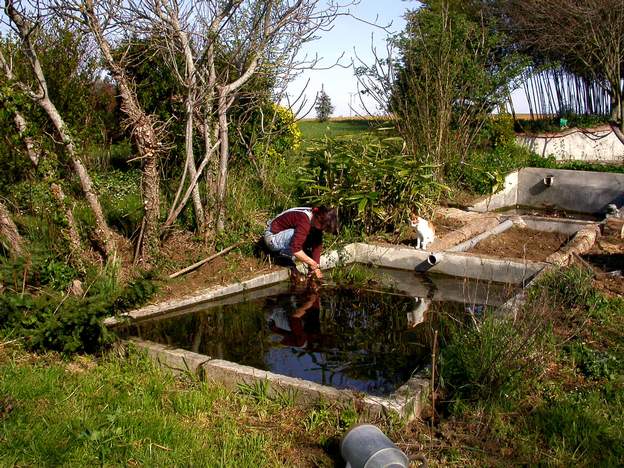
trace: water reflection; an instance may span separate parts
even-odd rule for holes
[[[362,288],[324,287],[319,290],[288,289],[284,292],[236,304],[213,306],[208,305],[202,310],[139,322],[127,328],[125,334],[278,373],[340,388],[347,388],[375,395],[387,395],[407,381],[413,372],[429,364],[432,324],[424,321],[443,315],[466,316],[467,306],[464,302],[444,301],[439,289],[431,281],[415,289],[411,281],[412,295],[396,290],[392,293],[369,290]],[[447,282],[437,282],[450,292],[465,288],[461,284],[451,287]],[[482,312],[475,308],[472,313]]]

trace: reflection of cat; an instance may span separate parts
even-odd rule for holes
[[[415,229],[417,235],[416,248],[421,249],[426,249],[429,244],[435,239],[435,228],[431,222],[419,216],[412,215],[410,218],[410,223],[411,227]]]
[[[407,319],[408,327],[412,328],[423,322],[425,318],[425,313],[428,309],[431,304],[431,299],[423,297],[416,297],[416,304],[415,308],[411,311],[407,313]]]

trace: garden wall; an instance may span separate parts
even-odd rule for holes
[[[609,125],[588,129],[575,128],[558,133],[551,133],[536,135],[516,135],[517,143],[544,157],[553,156],[559,161],[574,160],[589,161],[624,162],[624,146]]]

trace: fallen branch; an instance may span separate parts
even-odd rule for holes
[[[563,248],[547,257],[545,261],[548,263],[554,264],[563,267],[568,266],[574,254],[581,255],[589,251],[593,246],[599,234],[599,228],[595,225],[591,225],[578,231],[575,235]]]
[[[169,274],[169,279],[172,279],[187,273],[209,262],[214,259],[227,253],[242,244],[242,242],[238,242],[238,243],[226,248],[215,254],[208,257],[185,268],[184,269],[170,275]]]

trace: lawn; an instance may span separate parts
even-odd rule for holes
[[[302,132],[304,141],[307,142],[314,140],[323,138],[324,136],[333,137],[351,135],[373,132],[377,128],[390,125],[387,121],[383,121],[374,119],[362,119],[331,120],[324,122],[320,122],[316,120],[304,120],[299,122],[299,126]]]
[[[23,351],[19,346],[0,344],[0,466],[233,466],[237,467],[333,465],[333,455],[328,455],[319,441],[328,441],[353,421],[351,414],[328,406],[306,410],[294,407],[288,395],[270,399],[263,386],[250,386],[234,391],[186,376],[176,378],[152,364],[146,357],[132,350],[111,352],[99,357],[81,356],[65,359],[54,353],[36,355]]]

